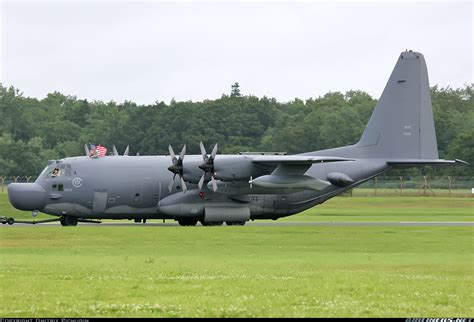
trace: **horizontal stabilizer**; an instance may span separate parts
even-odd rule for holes
[[[469,165],[469,163],[465,161],[457,159],[453,160],[437,159],[400,159],[398,160],[389,160],[388,159],[387,164],[395,166],[409,166],[414,165],[412,166],[427,165],[434,165],[455,164],[462,164]]]

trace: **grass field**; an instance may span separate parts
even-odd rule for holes
[[[144,225],[117,227],[90,225],[71,227],[46,225],[26,227],[0,227],[0,316],[5,317],[448,317],[474,317],[474,226],[300,226],[236,226],[206,227],[150,226]],[[300,214],[283,219],[292,221],[474,221],[474,204],[471,198],[350,198],[340,197]],[[10,210],[4,195],[0,195],[0,211],[17,217],[31,215]]]

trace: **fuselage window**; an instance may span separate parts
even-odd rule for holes
[[[52,186],[52,190],[57,190],[57,184],[53,184]]]
[[[72,169],[71,164],[65,164],[65,176],[69,177],[72,176]]]
[[[58,191],[64,191],[64,189],[63,184],[58,184]]]

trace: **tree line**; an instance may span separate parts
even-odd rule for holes
[[[84,154],[84,144],[90,142],[105,145],[111,152],[113,143],[121,153],[130,144],[130,155],[147,155],[168,154],[168,144],[172,145],[177,152],[186,143],[188,154],[198,154],[200,140],[206,145],[209,151],[215,143],[219,143],[219,153],[231,154],[243,151],[279,151],[291,154],[324,149],[352,144],[358,141],[378,101],[365,92],[357,90],[344,92],[329,92],[322,96],[304,100],[296,98],[288,102],[278,102],[275,98],[241,95],[238,83],[232,85],[232,91],[217,99],[198,102],[186,101],[156,102],[150,105],[139,105],[127,100],[123,103],[94,101],[54,92],[41,99],[25,97],[18,88],[0,86],[0,175],[37,175],[49,160]],[[474,102],[471,83],[459,89],[431,87],[433,108],[440,158],[452,159],[457,158],[474,163]],[[423,170],[439,175],[448,174],[454,175],[472,176],[474,172],[471,167],[447,167]]]

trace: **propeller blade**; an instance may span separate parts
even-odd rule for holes
[[[207,155],[206,149],[205,148],[201,140],[200,145],[200,150],[203,157],[206,155]]]
[[[127,145],[126,149],[123,155],[126,156],[130,155],[129,154],[129,146]]]
[[[89,156],[89,149],[87,145],[88,144],[84,144],[85,154],[87,156]]]
[[[249,185],[250,183],[250,188],[254,187],[253,186],[253,180],[252,176],[250,176]]]
[[[183,178],[184,177],[180,177],[181,181],[181,187],[183,191],[183,193],[187,191],[187,187]]]
[[[170,181],[169,186],[168,184],[168,189],[170,193],[171,191],[173,186],[174,180],[174,176]]]
[[[214,178],[214,176],[211,176],[211,178],[213,190],[215,193],[217,190],[217,184]]]
[[[198,186],[200,190],[202,189],[205,177],[205,174],[203,174],[198,183]]]
[[[207,163],[209,158],[207,154],[207,152],[201,140],[200,145],[200,149],[203,159],[204,163]]]
[[[169,147],[168,147],[170,155],[173,161],[173,163],[176,158],[175,154],[170,144]]]
[[[211,153],[211,157],[213,161],[217,153],[218,145],[217,143],[216,143]]]
[[[118,156],[119,155],[115,145],[113,145],[113,154],[114,156]]]
[[[180,159],[183,160],[186,152],[186,144],[185,144],[182,149],[181,153],[180,154]]]

